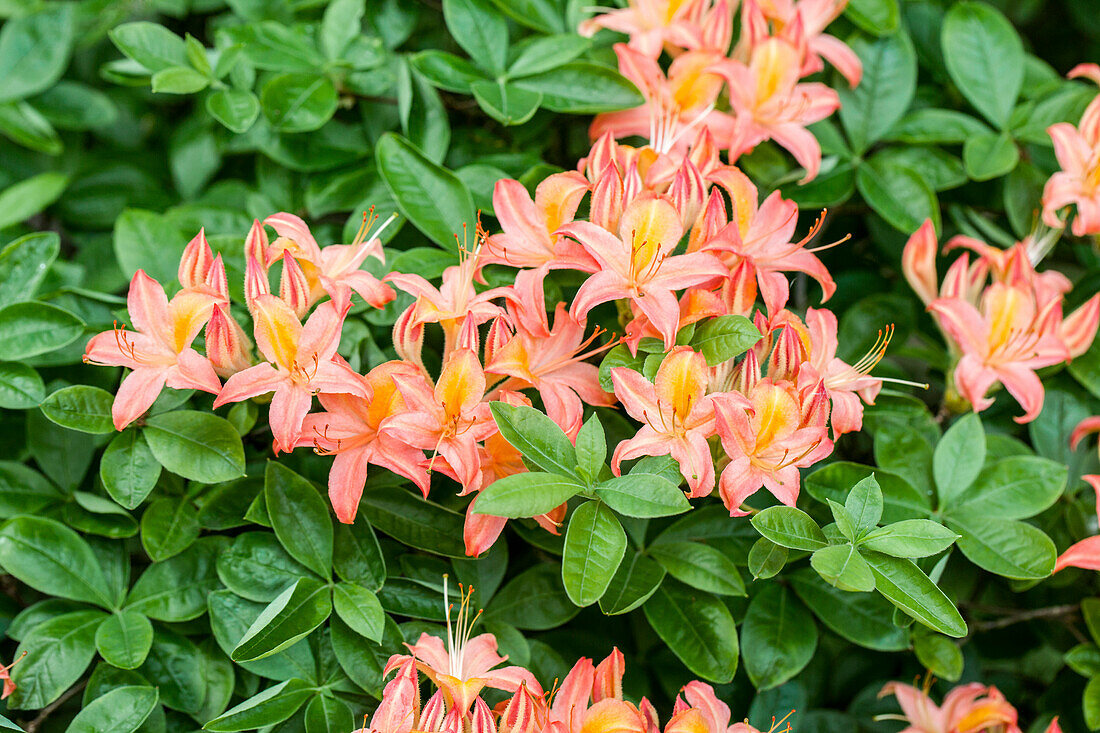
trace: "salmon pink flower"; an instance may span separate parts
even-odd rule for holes
[[[409,733],[416,728],[421,717],[419,684],[415,661],[410,658],[400,665],[397,675],[384,688],[381,700],[371,719],[369,729],[364,727],[354,733]]]
[[[878,339],[866,355],[853,365],[848,364],[836,356],[837,343],[837,318],[830,310],[808,308],[806,318],[806,324],[810,330],[812,347],[810,363],[821,376],[831,404],[830,424],[835,438],[842,434],[862,430],[863,404],[872,405],[882,386],[882,380],[870,376],[870,372],[885,354],[893,333],[893,327],[888,327],[885,333],[880,331]]]
[[[410,446],[433,451],[428,471],[437,467],[452,474],[463,486],[463,494],[479,489],[483,482],[478,443],[497,431],[487,403],[483,402],[486,386],[484,371],[478,357],[471,349],[461,348],[452,352],[433,387],[422,373],[414,377],[396,373],[393,378],[407,407],[406,411],[394,415],[386,422],[386,431]],[[444,458],[445,465],[438,461],[437,456]]]
[[[622,699],[621,680],[624,662],[621,652],[616,647],[609,656],[596,667],[589,658],[580,658],[564,679],[550,709],[550,733],[593,733],[601,731],[614,731],[618,733],[648,733],[647,717],[632,704]]]
[[[550,175],[537,185],[534,200],[520,182],[510,179],[500,179],[494,187],[493,202],[494,211],[504,232],[490,236],[486,241],[483,264],[497,263],[522,268],[535,268],[546,266],[553,268],[567,268],[590,272],[597,268],[588,253],[570,240],[554,233],[562,226],[572,221],[582,199],[589,189],[589,182],[579,173],[572,171]]]
[[[595,141],[608,132],[617,138],[644,136],[658,155],[676,151],[681,154],[687,151],[690,140],[686,136],[690,130],[700,127],[710,130],[722,139],[732,134],[734,123],[729,114],[715,110],[715,103],[723,85],[722,77],[715,73],[714,66],[723,57],[720,53],[709,51],[691,51],[678,56],[671,64],[666,75],[656,60],[623,44],[615,44],[621,73],[640,90],[645,100],[644,104],[636,108],[597,115],[589,129],[590,138]]]
[[[825,59],[835,67],[854,89],[859,83],[862,75],[862,64],[857,55],[843,42],[823,31],[843,12],[849,0],[745,0],[742,5],[742,36],[734,55],[740,58],[747,57],[752,46],[774,34],[805,49],[800,75],[804,77],[822,71]]]
[[[23,659],[27,654],[26,650],[22,654],[9,665],[5,666],[0,666],[0,678],[3,682],[3,688],[0,694],[0,700],[8,698],[17,688],[16,683],[11,678],[10,673],[11,669]]]
[[[709,375],[704,356],[687,346],[678,346],[671,351],[661,364],[652,383],[636,371],[625,368],[612,369],[611,374],[616,395],[630,415],[643,424],[636,436],[619,444],[613,455],[612,468],[619,476],[621,462],[645,455],[657,456],[670,455],[679,463],[681,473],[687,482],[692,497],[706,496],[713,490],[715,481],[714,465],[707,439],[716,432],[713,398],[706,394]]]
[[[813,370],[804,366],[799,375],[802,384],[798,386],[786,381],[774,381],[772,377],[758,379],[746,391],[746,399],[732,392],[714,399],[718,435],[730,461],[723,470],[719,483],[720,496],[732,516],[744,516],[748,513],[740,508],[744,500],[763,486],[785,505],[794,506],[800,489],[799,468],[812,465],[832,452],[832,443],[827,436],[828,399],[824,383],[810,374]]]
[[[971,683],[955,687],[945,696],[942,706],[934,705],[926,690],[891,681],[879,693],[880,697],[891,695],[895,696],[902,710],[902,719],[910,724],[901,733],[956,733],[985,731],[1001,733],[1021,733],[1017,723],[1017,712],[996,687],[988,687],[978,683]]]
[[[190,290],[181,291],[169,301],[162,286],[142,270],[137,270],[131,281],[127,302],[128,312],[135,331],[126,331],[124,326],[95,335],[87,344],[83,362],[107,366],[120,366],[132,370],[121,382],[112,407],[113,424],[119,431],[146,412],[166,385],[175,389],[197,389],[216,394],[222,388],[211,362],[191,347],[193,340],[210,318],[215,306],[215,300],[208,295]]]
[[[543,691],[538,682],[528,670],[518,666],[499,667],[508,657],[499,655],[497,641],[492,633],[484,633],[471,638],[472,630],[482,612],[474,614],[470,604],[473,588],[469,587],[462,593],[459,607],[452,624],[453,605],[447,593],[447,577],[443,576],[447,627],[446,645],[437,637],[423,632],[415,644],[405,644],[411,654],[396,654],[390,657],[384,669],[384,676],[414,659],[417,669],[429,677],[443,692],[448,706],[463,715],[468,711],[482,689],[487,687],[514,693],[523,687],[541,697]]]
[[[729,8],[725,0],[720,0],[711,8],[712,0],[629,0],[627,8],[609,10],[579,24],[578,32],[583,36],[592,36],[601,29],[608,29],[630,35],[630,47],[652,58],[657,58],[665,47],[687,49],[704,46],[722,52],[729,46],[729,28],[725,29],[725,46],[721,45],[721,28],[715,29],[724,22],[728,26],[731,21]]]
[[[214,403],[215,408],[227,403],[240,401],[271,392],[275,393],[271,401],[269,421],[273,432],[275,452],[292,450],[299,443],[304,419],[311,408],[313,395],[319,392],[352,394],[367,398],[368,392],[361,377],[353,371],[336,355],[343,319],[350,304],[339,310],[331,300],[318,307],[303,326],[288,305],[275,295],[260,295],[253,302],[256,345],[266,361],[237,373],[229,378]]]
[[[1068,567],[1074,567],[1091,570],[1100,570],[1100,536],[1092,536],[1079,541],[1071,546],[1057,558],[1054,573]],[[1083,419],[1071,433],[1070,442],[1071,449],[1076,450],[1082,440],[1089,434],[1100,432],[1100,415]],[[1096,496],[1096,512],[1100,519],[1100,475],[1085,475],[1081,477],[1094,489]]]
[[[1100,233],[1100,96],[1089,104],[1077,126],[1065,122],[1052,125],[1046,129],[1052,140],[1056,157],[1061,167],[1046,183],[1042,197],[1042,218],[1047,225],[1060,230],[1065,224],[1058,212],[1066,206],[1076,205],[1076,214],[1072,226],[1072,233],[1077,236]],[[1081,65],[1070,72],[1069,76],[1091,76],[1097,73],[1090,70],[1096,65]]]
[[[207,356],[218,376],[226,378],[251,366],[252,362],[250,354],[252,342],[237,321],[225,308],[216,307],[213,311],[205,333],[205,343]]]
[[[715,65],[714,70],[725,78],[728,84],[730,104],[734,111],[734,123],[730,132],[725,138],[731,161],[753,149],[758,144],[770,138],[789,151],[806,171],[805,182],[817,177],[821,161],[821,148],[814,135],[804,128],[808,125],[826,118],[839,107],[839,99],[835,91],[820,83],[800,83],[802,57],[796,46],[783,39],[773,37],[762,41],[752,49],[748,64],[736,59],[723,60]]]
[[[577,292],[572,309],[576,318],[584,318],[595,305],[621,298],[630,299],[662,335],[667,349],[674,345],[679,316],[679,305],[673,292],[726,277],[727,271],[719,260],[707,253],[672,255],[683,233],[678,213],[672,205],[662,198],[647,194],[633,201],[623,214],[618,237],[588,222],[574,222],[563,227],[561,231],[581,243],[603,268],[587,279]]]
[[[319,400],[325,412],[309,414],[304,419],[300,438],[295,447],[310,446],[321,455],[335,455],[328,479],[330,501],[339,520],[347,524],[354,521],[368,474],[368,465],[380,466],[413,481],[427,498],[430,480],[423,466],[424,454],[420,449],[408,445],[390,434],[385,427],[389,418],[406,410],[406,404],[394,380],[396,374],[414,380],[421,374],[417,368],[405,362],[391,361],[375,367],[363,379],[363,392],[368,395],[320,393]]]

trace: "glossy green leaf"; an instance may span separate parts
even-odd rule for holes
[[[76,315],[59,307],[35,301],[11,304],[0,310],[0,361],[20,361],[57,350],[75,341],[84,331],[84,322]]]
[[[141,537],[142,545],[149,556],[154,562],[165,560],[183,551],[199,537],[200,527],[198,511],[188,497],[164,497],[151,503],[142,516],[141,523]]]
[[[723,683],[731,681],[737,668],[739,653],[737,629],[729,609],[714,595],[688,588],[674,581],[666,580],[643,606],[646,618],[661,639],[694,674],[711,682]]]
[[[283,650],[308,634],[327,619],[332,610],[331,594],[327,585],[311,578],[303,577],[268,605],[248,630],[231,655],[234,661],[244,662],[258,660]]]
[[[292,133],[310,132],[319,128],[331,119],[337,110],[338,98],[336,88],[328,77],[308,73],[290,72],[273,77],[264,84],[260,94],[260,102],[264,115],[277,131]]]
[[[399,487],[391,486],[380,486],[368,489],[361,500],[360,509],[374,528],[409,546],[422,550],[452,557],[465,557],[465,549],[462,539],[463,515],[426,500]]]
[[[985,433],[980,419],[976,413],[971,413],[956,421],[945,433],[936,447],[933,456],[933,474],[941,506],[951,505],[973,483],[980,473],[985,460]]]
[[[1005,127],[1022,85],[1024,69],[1024,54],[1022,42],[1010,21],[990,5],[980,2],[968,1],[954,4],[946,15],[942,30],[942,40],[944,60],[952,80],[967,100],[991,122],[1000,127]]]
[[[333,607],[338,616],[355,632],[377,643],[381,642],[384,631],[386,617],[376,594],[356,583],[342,582],[333,586]]]
[[[32,299],[52,265],[56,260],[60,251],[60,238],[55,232],[39,232],[21,237],[7,244],[0,252],[0,308],[15,303]]]
[[[1054,543],[1044,532],[1026,523],[994,517],[979,509],[952,513],[947,519],[949,526],[961,535],[957,542],[959,548],[968,559],[987,571],[1010,578],[1023,580],[1044,578],[1052,573],[1057,554]]]
[[[751,523],[764,537],[778,544],[791,549],[813,551],[826,545],[825,535],[809,515],[794,507],[774,506],[761,511],[752,518]]]
[[[689,343],[693,348],[703,354],[709,366],[715,366],[742,354],[759,341],[762,335],[749,319],[739,315],[726,315],[707,320],[697,327]]]
[[[267,464],[265,472],[265,493],[268,512],[275,533],[283,545],[294,558],[324,578],[331,577],[333,557],[333,531],[328,504],[310,482],[280,464],[272,461]]]
[[[898,651],[909,647],[908,631],[894,624],[891,617],[894,609],[878,594],[849,592],[831,586],[810,568],[804,568],[789,575],[794,590],[825,626],[850,642],[866,648],[882,651]]]
[[[161,473],[161,466],[152,453],[141,431],[132,428],[124,431],[111,440],[100,459],[100,478],[109,495],[124,508],[132,510],[138,507],[153,490]]]
[[[486,610],[485,621],[497,621],[509,624],[523,630],[546,630],[562,625],[578,613],[580,609],[574,605],[563,589],[561,569],[554,563],[540,563],[514,577],[495,595]]]
[[[671,542],[656,542],[648,548],[648,554],[667,570],[670,575],[688,586],[719,595],[746,596],[745,587],[736,565],[719,550],[709,545],[691,541],[675,541]]]
[[[875,587],[881,594],[910,616],[936,631],[957,638],[966,635],[967,626],[959,612],[943,592],[911,560],[895,558],[875,552],[867,552],[862,555],[870,566],[875,578]]]
[[[689,510],[691,506],[678,485],[657,474],[631,473],[610,479],[596,486],[595,493],[612,509],[625,516],[641,518],[661,517],[679,514]]]
[[[766,690],[784,683],[804,668],[811,660],[817,645],[818,633],[812,615],[791,591],[779,585],[768,585],[753,597],[741,628],[741,653],[747,674],[757,690]]]
[[[47,89],[61,77],[68,63],[74,39],[75,26],[72,5],[59,3],[44,6],[36,12],[9,18],[0,31],[0,78],[6,80],[0,92],[0,102],[27,97]]]
[[[42,412],[49,419],[60,426],[81,432],[96,434],[114,433],[111,412],[114,396],[105,390],[87,385],[73,385],[58,390],[50,394],[41,405]]]
[[[590,605],[602,597],[623,559],[627,543],[626,533],[612,511],[600,501],[588,501],[577,508],[570,517],[566,534],[562,564],[562,578],[565,591],[574,604],[581,607]]]
[[[449,31],[457,43],[482,67],[494,73],[499,73],[504,70],[508,47],[508,30],[506,20],[488,0],[444,0],[442,6],[444,18]]]
[[[873,531],[861,541],[860,547],[897,557],[917,558],[936,554],[950,547],[957,537],[955,533],[934,521],[922,519],[913,519],[894,523]]]
[[[626,613],[636,608],[646,601],[657,589],[666,575],[665,569],[648,557],[640,553],[628,553],[620,565],[603,596],[599,600],[600,609],[607,615],[616,615]]]
[[[204,537],[194,543],[184,551],[167,560],[150,565],[135,582],[127,597],[125,605],[127,609],[140,612],[156,620],[172,622],[188,621],[200,617],[206,610],[207,595],[221,587],[216,571],[216,562],[220,554],[225,551],[229,543],[225,537]]]
[[[576,476],[577,460],[575,450],[564,432],[545,414],[531,407],[510,405],[503,402],[491,402],[490,406],[495,422],[503,437],[530,461],[543,471],[564,476]]]
[[[41,377],[33,368],[17,362],[0,362],[0,409],[23,410],[34,408],[45,399],[45,386]]]
[[[260,114],[261,108],[260,102],[256,95],[249,90],[235,89],[222,89],[214,92],[207,97],[205,103],[206,109],[211,116],[227,128],[236,133],[244,133],[250,129]]]
[[[216,732],[225,732],[248,731],[282,722],[298,711],[314,693],[313,687],[304,681],[297,679],[291,679],[266,689],[251,697],[205,725],[204,730]]]
[[[585,488],[576,478],[540,472],[524,472],[499,479],[486,487],[478,495],[475,513],[503,517],[517,518],[537,516],[551,511]]]
[[[124,669],[136,669],[143,664],[153,642],[153,628],[148,618],[140,613],[128,610],[118,612],[105,619],[96,630],[95,639],[97,651],[111,665]]]
[[[633,85],[611,68],[583,61],[573,61],[551,70],[514,80],[517,87],[543,94],[542,106],[552,111],[576,114],[591,114],[635,107],[642,103],[642,97]]]
[[[35,626],[23,639],[13,656],[22,660],[10,670],[17,689],[7,700],[8,709],[38,710],[54,701],[82,676],[95,654],[95,631],[106,615],[100,610],[81,610],[55,616]]]
[[[916,88],[917,60],[910,40],[903,31],[873,39],[855,38],[850,46],[862,62],[863,72],[860,82],[854,89],[842,81],[836,86],[841,104],[838,114],[854,150],[861,153],[884,136],[904,114],[910,105]]]
[[[77,533],[55,520],[42,517],[21,516],[10,521],[0,529],[0,563],[6,571],[28,585],[46,594],[87,602],[107,608],[113,607],[112,597],[105,577],[90,546]]]
[[[1068,472],[1066,466],[1045,458],[1024,455],[1005,458],[983,469],[969,489],[957,498],[948,511],[949,516],[959,512],[978,513],[1005,519],[1024,519],[1038,514],[1054,504],[1062,494],[1067,482]]]
[[[151,416],[147,419],[144,434],[152,453],[164,468],[185,478],[206,483],[216,483],[233,479],[244,474],[244,453],[240,436],[229,422],[212,414],[184,410]]]

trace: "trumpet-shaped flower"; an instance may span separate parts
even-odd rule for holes
[[[608,132],[618,139],[635,135],[647,138],[657,155],[673,152],[685,153],[691,140],[686,133],[699,127],[711,130],[714,134],[723,139],[732,134],[734,123],[729,114],[715,110],[716,100],[723,86],[722,77],[715,73],[714,66],[723,56],[714,51],[691,51],[678,56],[671,64],[666,75],[656,60],[621,43],[615,46],[620,70],[642,93],[646,103],[636,108],[597,115],[589,128],[590,139],[596,140]]]
[[[396,654],[390,657],[383,673],[387,675],[393,670],[400,668],[410,660],[414,660],[417,669],[427,675],[443,692],[449,707],[465,714],[482,689],[487,687],[514,693],[523,687],[541,697],[543,691],[538,682],[528,670],[518,666],[500,667],[508,658],[498,654],[497,640],[492,633],[484,633],[471,638],[472,629],[480,616],[480,611],[474,615],[470,603],[473,588],[467,588],[463,594],[452,626],[453,604],[450,603],[445,575],[444,580],[444,595],[446,606],[447,635],[446,644],[438,637],[423,632],[415,644],[405,644],[411,654]]]
[[[260,295],[252,304],[255,322],[255,338],[258,349],[267,361],[237,373],[228,379],[215,401],[214,407],[273,392],[269,416],[276,452],[292,450],[301,438],[303,422],[311,407],[313,395],[318,392],[351,394],[367,398],[368,392],[363,379],[336,356],[343,319],[349,306],[339,310],[331,300],[318,307],[303,326],[288,305],[275,295]]]
[[[438,467],[450,471],[463,487],[463,494],[476,490],[483,484],[478,443],[496,431],[487,403],[483,402],[486,386],[484,371],[476,353],[463,347],[452,352],[435,385],[431,386],[423,375],[412,377],[396,373],[393,378],[408,409],[390,418],[385,427],[394,437],[414,447],[434,451],[428,469],[437,468],[437,456],[441,456],[447,464]]]
[[[720,494],[731,516],[744,516],[748,513],[740,508],[743,501],[763,486],[785,505],[794,506],[800,489],[799,468],[811,465],[830,453],[833,446],[827,435],[828,399],[823,382],[808,374],[814,370],[804,367],[800,373],[801,387],[785,381],[776,382],[770,377],[760,379],[747,390],[747,401],[732,394],[714,401],[718,434],[730,461],[723,470],[719,483]]]
[[[397,675],[384,688],[381,700],[371,719],[369,728],[360,729],[354,733],[410,733],[419,723],[421,718],[420,699],[416,661],[410,658],[399,666]]]
[[[297,447],[310,446],[319,454],[335,456],[328,477],[329,496],[337,518],[346,524],[354,521],[371,464],[387,469],[414,482],[427,498],[430,480],[422,464],[425,456],[422,451],[394,437],[384,428],[388,419],[406,410],[406,404],[394,380],[395,374],[414,380],[421,375],[416,367],[401,361],[391,361],[375,367],[364,378],[363,391],[368,397],[351,394],[320,393],[319,400],[325,412],[309,414],[305,418]]]
[[[1072,225],[1072,233],[1077,236],[1100,233],[1100,96],[1089,104],[1077,126],[1065,122],[1051,125],[1048,129],[1061,170],[1053,174],[1046,184],[1042,196],[1042,220],[1049,226],[1060,229],[1065,225],[1058,212],[1066,206],[1076,205],[1076,216]],[[1100,71],[1095,71],[1095,64],[1077,66],[1068,76],[1089,76],[1100,82]]]
[[[997,688],[974,683],[957,686],[945,696],[942,706],[937,706],[931,699],[926,690],[891,681],[879,693],[880,697],[891,695],[895,696],[902,711],[902,719],[910,724],[901,733],[1021,733],[1017,723],[1017,712]],[[1058,730],[1052,727],[1047,731]]]
[[[722,23],[724,13],[729,23],[729,10],[724,0],[719,0],[717,15],[711,15],[712,0],[629,0],[628,7],[608,10],[581,23],[577,31],[584,36],[592,36],[601,29],[615,30],[630,36],[629,45],[640,53],[653,58],[658,57],[666,46],[684,49],[706,46],[722,52],[726,51],[707,29]],[[728,34],[724,45],[729,46]]]
[[[882,380],[871,377],[869,373],[885,354],[893,333],[893,327],[888,327],[884,335],[881,331],[879,337],[865,356],[853,365],[848,364],[836,356],[837,345],[837,318],[830,310],[809,308],[806,314],[806,324],[810,330],[812,347],[810,363],[821,376],[831,404],[830,423],[835,438],[844,433],[860,431],[862,427],[863,403],[872,405],[882,386]]]
[[[133,332],[121,327],[95,335],[87,344],[84,363],[125,367],[131,370],[118,389],[112,408],[113,424],[119,431],[146,412],[166,385],[175,389],[197,389],[217,394],[222,386],[210,361],[191,348],[192,342],[209,319],[215,307],[215,300],[208,295],[190,290],[181,291],[169,301],[162,286],[142,270],[137,270],[131,281],[127,302]]]
[[[753,48],[747,64],[736,59],[723,60],[715,65],[714,70],[725,78],[728,84],[730,104],[735,114],[732,129],[725,139],[731,160],[751,150],[759,143],[771,139],[789,151],[806,171],[804,182],[816,178],[821,162],[821,148],[814,135],[804,128],[827,117],[839,107],[839,99],[835,91],[820,83],[800,83],[802,56],[796,46],[781,38],[772,37],[764,40]]]
[[[596,305],[621,298],[630,299],[664,337],[666,348],[673,347],[679,318],[679,306],[674,291],[725,278],[727,271],[719,260],[707,253],[672,254],[683,232],[678,211],[664,199],[647,194],[633,201],[623,214],[618,237],[588,222],[573,222],[560,230],[580,242],[599,263],[602,269],[588,278],[577,292],[572,309],[575,317],[582,318]]]
[[[648,727],[646,717],[632,704],[622,699],[621,679],[624,661],[621,653],[617,648],[602,662],[596,667],[589,658],[580,658],[565,678],[551,706],[549,732],[554,733],[647,733]]]
[[[533,199],[520,182],[510,179],[500,179],[494,187],[493,202],[494,211],[504,231],[486,239],[483,264],[497,263],[522,268],[535,268],[546,266],[553,268],[567,268],[590,272],[596,269],[595,263],[585,251],[570,240],[555,233],[562,226],[572,221],[582,199],[589,189],[589,183],[579,172],[565,172],[551,175],[538,184]]]
[[[628,413],[643,424],[636,436],[619,444],[613,455],[612,468],[618,476],[621,462],[645,455],[670,455],[677,461],[693,497],[707,496],[713,489],[715,481],[714,465],[707,439],[716,431],[713,398],[706,394],[709,375],[704,356],[687,346],[678,346],[671,351],[661,364],[652,384],[639,373],[627,368],[616,368],[611,370],[615,393]]]
[[[742,4],[742,36],[734,55],[740,57],[747,56],[751,47],[774,34],[805,49],[800,75],[804,77],[822,71],[826,60],[837,69],[854,89],[862,78],[862,64],[857,55],[844,42],[823,32],[845,9],[849,0],[745,0]]]

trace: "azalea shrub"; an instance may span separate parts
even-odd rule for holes
[[[0,3],[0,404],[1,729],[47,732],[486,733],[1039,732],[1100,730],[1100,248],[1100,44],[1090,3],[1073,0],[626,0],[598,8],[577,0],[149,0],[8,0]]]

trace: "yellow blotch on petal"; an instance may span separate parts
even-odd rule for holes
[[[645,733],[646,728],[644,719],[637,709],[629,703],[620,700],[610,699],[605,699],[592,706],[585,715],[580,733]]]
[[[753,392],[752,401],[754,412],[753,422],[756,423],[756,446],[762,448],[788,436],[798,427],[800,416],[798,402],[787,388],[762,380]]]
[[[655,391],[660,401],[670,405],[676,418],[682,421],[690,413],[692,408],[705,394],[708,381],[708,372],[705,359],[702,354],[693,351],[690,347],[682,346],[673,349],[662,363],[655,377]]]

